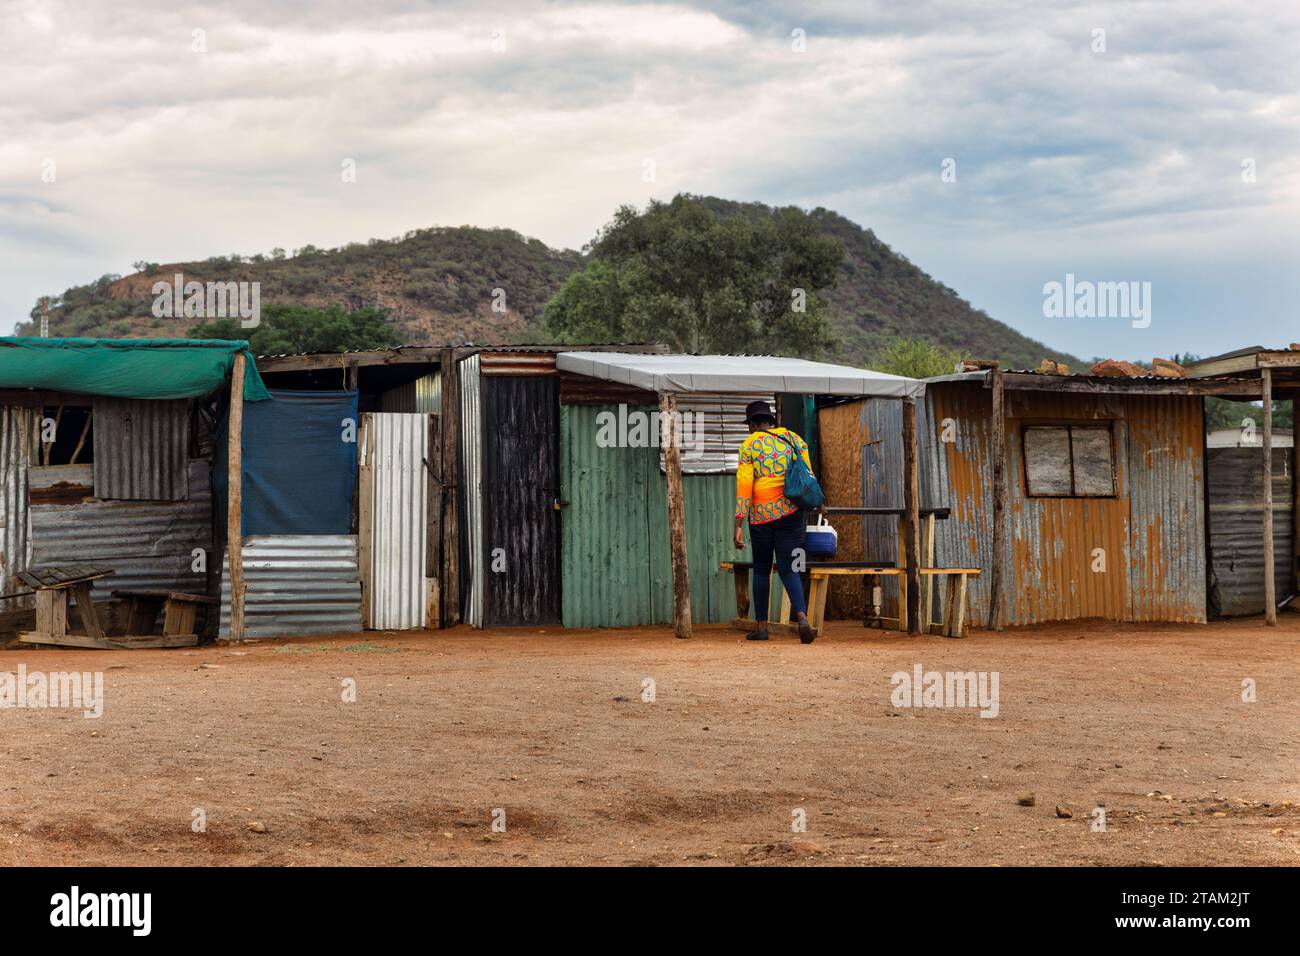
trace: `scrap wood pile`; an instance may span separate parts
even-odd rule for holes
[[[1101,377],[1120,378],[1125,377],[1132,378],[1153,376],[1164,378],[1187,378],[1186,371],[1181,364],[1162,358],[1153,358],[1150,369],[1125,360],[1103,359],[1092,365],[1087,374]],[[963,358],[955,371],[961,372],[980,371],[1000,368],[999,362],[994,360]],[[1071,374],[1068,365],[1045,358],[1034,371],[1039,374],[1065,376]]]

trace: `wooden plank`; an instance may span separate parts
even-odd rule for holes
[[[227,545],[231,600],[229,641],[239,643],[243,641],[245,630],[245,583],[242,559],[242,444],[243,398],[246,359],[243,353],[237,353],[234,358],[231,381],[228,427],[228,460]]]
[[[767,628],[770,634],[799,637],[799,630],[797,625],[793,624],[774,622],[767,622]],[[758,625],[756,619],[738,618],[731,620],[731,627],[748,632],[756,630]],[[817,628],[814,628],[814,637],[818,636]]]
[[[1272,369],[1264,366],[1261,370],[1263,417],[1263,526],[1265,622],[1269,626],[1277,626],[1277,605],[1275,589],[1273,497],[1272,490],[1272,434],[1273,428],[1272,399]]]
[[[17,636],[17,640],[22,643],[40,644],[91,649],[110,649],[107,641],[81,634],[56,634],[39,630],[20,632]]]
[[[992,409],[990,423],[993,476],[992,563],[990,579],[990,629],[1001,632],[1003,611],[1002,593],[1004,574],[1007,498],[1005,420],[1003,373],[997,368],[990,372],[992,395]]]
[[[67,593],[63,588],[40,590],[35,596],[36,612],[36,631],[61,638],[67,631]]]
[[[935,557],[935,544],[934,540],[935,526],[935,519],[933,515],[924,518],[924,529],[923,548],[925,557],[924,566],[928,568],[933,568]],[[923,633],[929,633],[932,621],[933,607],[933,576],[927,576],[924,580],[924,594],[921,613],[922,629]]]
[[[960,638],[964,636],[964,625],[966,610],[968,575],[952,575],[948,577],[950,600],[950,608],[943,633],[947,636],[955,638]]]
[[[680,445],[677,434],[677,404],[674,392],[660,393],[659,402],[664,461],[666,476],[669,529],[670,559],[673,579],[675,636],[680,639],[690,638],[692,629],[689,575],[687,557],[683,485],[682,481]]]
[[[737,616],[742,619],[748,616],[750,604],[750,573],[746,570],[736,568],[733,572],[733,581],[735,593]]]
[[[459,455],[460,423],[460,394],[456,350],[448,348],[442,351],[440,357],[442,392],[440,415],[442,439],[442,488],[443,492],[441,585],[442,609],[440,623],[444,628],[460,622],[460,538],[459,523],[460,473]]]
[[[105,636],[92,600],[90,586],[86,581],[70,585],[67,589],[76,603],[78,613],[83,628],[88,635],[98,640],[102,640]]]
[[[360,432],[358,443],[358,556],[361,591],[361,619],[363,628],[371,627],[371,602],[374,584],[372,579],[373,541],[374,476],[375,428],[373,413],[365,413],[361,415]]]
[[[197,646],[199,639],[197,634],[191,633],[184,634],[169,634],[129,635],[118,637],[110,637],[106,642],[107,647],[111,649],[148,649],[186,647]]]
[[[900,615],[906,614],[909,634],[920,634],[920,607],[921,593],[919,572],[921,565],[920,541],[918,460],[915,399],[908,398],[903,400],[903,429],[904,473],[903,478],[905,515],[902,522],[904,538],[904,563],[906,567],[906,611],[900,610]]]

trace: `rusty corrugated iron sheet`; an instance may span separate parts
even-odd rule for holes
[[[93,482],[91,464],[35,467],[30,470],[31,566],[89,563],[114,568],[115,575],[93,582],[95,600],[105,600],[114,589],[180,590],[206,594],[208,572],[195,570],[195,549],[202,549],[208,563],[213,562],[211,481],[207,461],[193,460],[187,464],[188,497],[178,501],[145,501],[101,500],[72,493],[56,500],[47,492],[54,487],[88,490]]]
[[[1258,446],[1209,448],[1207,455],[1211,571],[1210,582],[1211,612],[1224,616],[1258,615],[1264,611],[1264,567],[1262,543],[1263,493],[1263,448]],[[1275,593],[1280,601],[1294,590],[1292,571],[1294,561],[1292,448],[1274,448],[1272,461]]]
[[[1203,424],[1200,397],[1033,392],[1007,391],[1008,566],[1004,592],[1007,625],[1096,617],[1120,621],[1203,621],[1205,617],[1205,535],[1201,449]],[[971,622],[979,626],[988,624],[990,570],[992,566],[992,471],[989,426],[991,395],[979,382],[931,384],[929,394],[935,428],[930,441],[946,469],[947,503],[953,515],[937,525],[937,563],[948,566],[975,566],[983,571],[968,595]],[[1028,422],[1113,421],[1116,498],[1032,498],[1025,491],[1020,428]],[[951,422],[953,443],[941,441],[945,419]]]
[[[461,431],[460,441],[461,515],[461,613],[463,621],[473,627],[484,627],[485,567],[483,497],[483,472],[484,466],[481,361],[481,352],[462,360],[459,368]]]
[[[96,497],[105,499],[177,501],[185,497],[191,403],[185,400],[171,401],[106,398],[93,399],[94,484]]]
[[[30,406],[0,406],[0,586],[9,591],[15,574],[29,567],[31,554],[28,480],[29,466],[37,449],[39,410]],[[33,602],[29,595],[0,601],[0,610],[14,610],[32,606]]]

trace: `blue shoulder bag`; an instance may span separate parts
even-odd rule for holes
[[[797,448],[785,438],[772,432],[765,430],[763,431],[782,442],[790,449],[792,457],[784,476],[784,495],[802,509],[811,510],[819,507],[825,502],[825,495],[818,482],[806,465]]]

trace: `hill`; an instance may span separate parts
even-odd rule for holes
[[[570,274],[583,266],[582,253],[555,249],[511,230],[462,226],[420,229],[391,240],[374,239],[329,250],[307,246],[291,256],[278,249],[267,255],[219,256],[196,262],[161,264],[136,263],[140,271],[127,276],[107,275],[91,283],[68,289],[50,313],[51,335],[116,337],[185,335],[198,320],[158,318],[151,313],[153,284],[182,272],[187,281],[260,281],[262,304],[341,305],[351,309],[377,305],[389,309],[402,340],[414,344],[462,342],[489,344],[548,340],[540,322],[543,306]],[[1073,357],[1049,349],[981,312],[878,239],[872,231],[820,207],[808,213],[826,233],[842,241],[846,254],[837,286],[829,294],[835,331],[841,343],[838,359],[864,365],[895,336],[926,339],[981,358],[998,357],[1012,367],[1036,366],[1043,356],[1078,365]],[[720,214],[770,215],[771,207],[706,197],[705,202]],[[493,311],[495,289],[504,289],[506,311]],[[18,334],[36,334],[37,322],[20,323]]]

